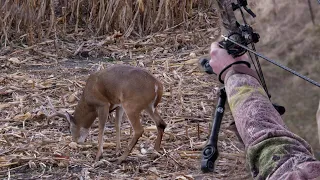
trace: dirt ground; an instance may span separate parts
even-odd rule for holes
[[[199,57],[207,53],[209,45],[218,33],[216,28],[209,30],[184,33],[180,32],[157,34],[134,40],[115,39],[108,37],[103,37],[70,42],[66,40],[56,41],[51,40],[31,46],[19,45],[1,49],[0,54],[1,69],[0,74],[0,179],[182,179],[251,179],[245,164],[244,152],[235,135],[227,128],[232,119],[230,111],[225,112],[218,143],[220,156],[216,164],[215,172],[204,174],[200,171],[201,150],[209,135],[211,122],[211,116],[217,101],[218,81],[213,77],[200,72],[196,62]],[[156,135],[156,129],[153,122],[146,114],[141,115],[145,132],[125,162],[119,166],[107,160],[115,156],[115,131],[112,116],[105,127],[103,158],[98,162],[94,162],[96,152],[98,128],[96,119],[86,143],[81,145],[72,143],[67,122],[59,117],[49,121],[45,118],[54,112],[52,107],[57,110],[72,113],[84,86],[86,79],[90,73],[114,64],[128,64],[145,68],[162,81],[165,89],[162,100],[158,108],[162,117],[168,125],[165,131],[162,143],[163,152],[159,158],[151,159],[153,145]],[[127,146],[131,136],[131,127],[127,120],[123,120],[121,127],[121,141],[122,149]]]

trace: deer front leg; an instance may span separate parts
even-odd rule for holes
[[[98,111],[99,124],[99,128],[98,143],[98,151],[96,155],[96,161],[100,161],[99,160],[103,152],[103,138],[104,134],[105,126],[106,121],[109,114],[109,107],[110,106],[107,105],[99,107],[97,111]]]
[[[120,153],[120,148],[121,146],[120,141],[120,137],[121,131],[120,127],[124,112],[124,110],[121,106],[116,109],[115,123],[116,133],[116,155],[119,155]]]
[[[144,131],[144,130],[140,122],[140,115],[141,111],[135,111],[129,110],[128,112],[125,108],[129,121],[130,121],[133,128],[133,136],[130,143],[128,147],[125,151],[121,157],[119,157],[117,163],[119,164],[123,162],[127,157],[129,155],[133,148],[136,144],[138,140],[142,135]]]

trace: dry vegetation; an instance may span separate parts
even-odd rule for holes
[[[37,41],[40,42],[44,39],[63,37],[63,35],[73,33],[85,33],[97,36],[107,34],[114,31],[120,31],[126,38],[132,34],[140,36],[181,25],[187,29],[189,20],[194,18],[198,14],[193,11],[197,9],[206,11],[213,9],[212,1],[208,0],[203,1],[185,0],[155,0],[151,1],[141,0],[69,0],[0,0],[0,13],[3,18],[0,23],[1,34],[1,41],[5,44],[9,43],[11,39],[17,39],[30,45]]]
[[[216,93],[218,86],[212,77],[199,71],[196,62],[200,55],[206,54],[208,45],[219,33],[216,23],[217,18],[213,10],[207,11],[209,1],[175,1],[159,0],[148,4],[144,1],[99,0],[87,1],[82,0],[62,1],[1,0],[1,16],[6,18],[1,20],[0,79],[0,179],[7,179],[182,179],[248,179],[250,175],[246,171],[244,153],[235,136],[227,127],[232,120],[230,112],[226,111],[218,144],[221,155],[216,164],[215,173],[202,174],[200,170],[200,153],[210,131],[211,116],[217,99]],[[72,143],[66,121],[59,118],[49,121],[45,117],[53,113],[52,108],[72,113],[87,77],[91,72],[119,63],[129,64],[146,68],[164,83],[165,91],[159,110],[161,115],[168,124],[163,140],[162,146],[164,151],[160,157],[152,159],[152,148],[156,133],[155,126],[149,117],[144,114],[142,116],[145,132],[125,163],[118,165],[112,163],[107,160],[115,155],[115,131],[112,116],[106,127],[103,159],[94,163],[97,139],[97,122],[93,125],[86,143],[81,145]],[[126,146],[130,137],[131,129],[129,124],[125,119],[122,124],[122,147]]]
[[[48,178],[53,179],[78,177],[94,178],[105,177],[118,179],[133,178],[142,179],[143,175],[147,179],[180,179],[198,179],[202,177],[224,179],[235,177],[243,178],[248,176],[245,170],[243,151],[237,148],[235,135],[226,129],[231,120],[230,111],[225,114],[219,145],[220,150],[222,155],[217,164],[216,172],[205,175],[200,173],[199,166],[199,159],[202,146],[208,137],[210,120],[216,100],[215,83],[210,80],[211,77],[200,72],[194,63],[196,59],[190,58],[189,53],[203,53],[202,49],[194,48],[178,53],[160,52],[157,46],[152,46],[153,50],[147,53],[141,53],[147,46],[142,46],[131,53],[130,61],[125,60],[127,49],[118,49],[114,45],[112,53],[116,53],[116,59],[110,64],[112,57],[90,58],[60,59],[55,56],[54,43],[46,43],[32,48],[38,53],[30,57],[30,50],[26,49],[15,51],[1,57],[3,67],[1,80],[1,115],[0,119],[1,131],[1,178],[10,177],[14,179],[33,178]],[[151,72],[161,79],[165,87],[165,93],[160,107],[161,115],[168,124],[163,141],[164,155],[155,160],[150,157],[148,153],[144,154],[152,146],[156,131],[153,123],[147,116],[143,116],[146,132],[140,140],[126,163],[119,166],[107,161],[107,159],[115,155],[115,132],[112,120],[107,123],[105,137],[106,138],[104,157],[100,163],[94,163],[94,157],[96,152],[97,124],[93,125],[87,145],[75,145],[71,143],[71,139],[66,122],[60,119],[48,122],[45,117],[52,112],[50,101],[54,108],[72,113],[78,97],[89,73],[114,63],[127,63],[147,68]],[[130,136],[130,124],[124,120],[122,128],[122,147],[125,147]],[[88,48],[96,45],[93,43],[84,45]],[[150,40],[147,47],[150,47],[150,43],[159,44]],[[154,35],[142,40],[147,41]],[[154,36],[166,36],[164,33]],[[165,47],[175,48],[169,44]],[[78,47],[72,50],[77,51]]]
[[[320,83],[320,53],[319,49],[320,43],[319,39],[320,33],[320,4],[316,1],[311,1],[312,10],[311,12],[307,1],[294,0],[290,1],[280,1],[275,4],[273,0],[261,0],[253,2],[257,4],[254,10],[258,14],[255,20],[255,29],[261,34],[261,41],[257,47],[258,51],[297,71],[302,74],[307,76]],[[319,88],[267,62],[263,62],[263,69],[265,73],[267,83],[271,93],[273,102],[276,102],[286,107],[287,111],[283,117],[289,129],[309,142],[320,159],[320,146],[318,138],[315,134],[317,134],[316,113],[320,97]],[[314,24],[311,18],[314,17]]]

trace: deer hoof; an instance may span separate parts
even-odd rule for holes
[[[97,162],[103,157],[101,155],[97,155],[95,161]]]
[[[116,162],[117,165],[118,163],[118,165],[122,163],[125,159],[122,158],[118,158]]]
[[[150,156],[151,159],[154,160],[160,157],[161,155],[158,153],[152,153]]]

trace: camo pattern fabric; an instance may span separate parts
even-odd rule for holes
[[[273,107],[273,106],[262,87],[256,79],[251,76],[244,74],[234,74],[226,77],[225,84],[229,105],[236,123],[237,129],[245,145],[247,155],[247,159],[253,178],[258,179],[282,180],[287,179],[293,180],[300,179],[320,179],[320,161],[317,161],[313,156],[311,148],[307,142],[298,136],[289,131],[285,125],[280,115]]]
[[[239,30],[239,29],[236,23],[237,21],[234,13],[232,7],[232,3],[234,3],[237,1],[235,0],[216,0],[217,4],[219,8],[218,8],[221,21],[220,24],[223,25],[219,27],[221,27],[222,34],[227,34],[230,32],[238,32]]]

